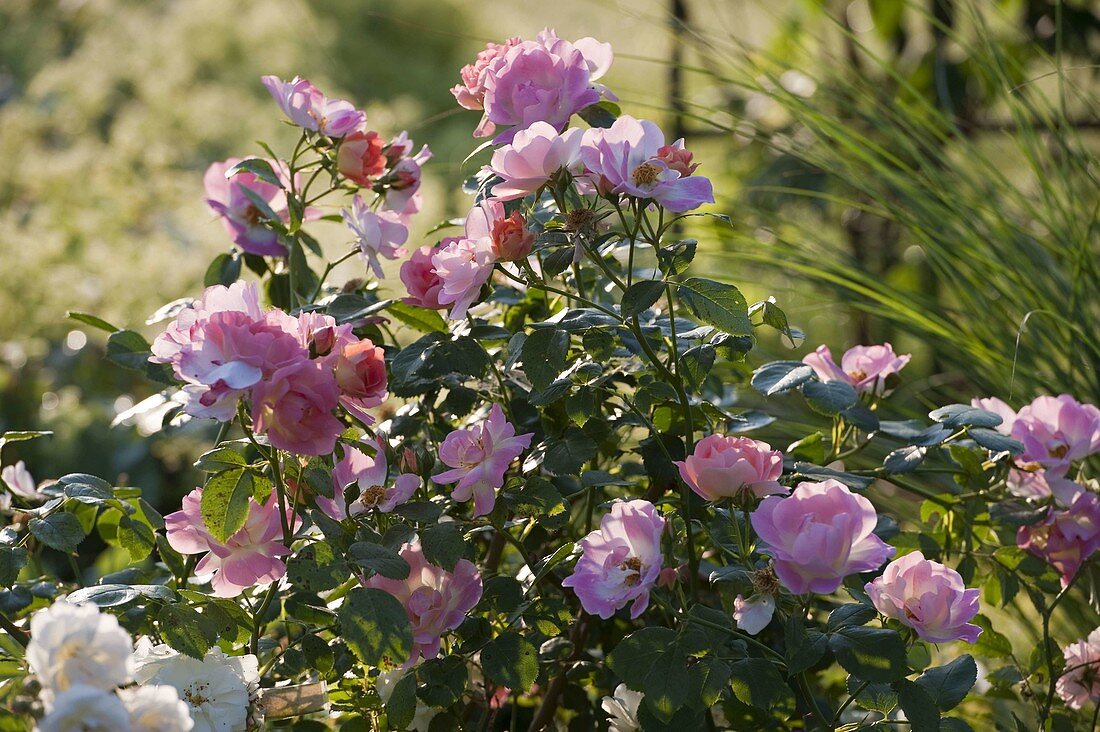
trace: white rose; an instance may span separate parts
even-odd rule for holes
[[[48,608],[35,612],[30,621],[31,638],[26,655],[29,665],[47,691],[58,694],[82,683],[103,690],[112,690],[129,682],[132,677],[132,642],[128,633],[122,629],[115,617],[101,613],[95,606],[77,606],[64,601],[58,601]]]
[[[131,732],[189,732],[195,727],[188,704],[181,700],[176,688],[166,685],[148,685],[119,690],[118,695],[128,713]]]
[[[131,728],[128,714],[120,699],[113,693],[86,684],[77,684],[54,696],[50,712],[37,724],[36,732],[130,732]]]
[[[145,654],[137,659],[147,683],[171,686],[176,689],[181,699],[189,706],[195,732],[246,732],[251,692],[258,683],[258,661],[254,655],[227,657],[219,647],[212,648],[202,661],[176,652],[169,648],[154,647],[149,643],[139,643],[139,650]]]
[[[609,729],[613,732],[634,732],[640,728],[637,716],[639,705],[644,696],[642,693],[631,690],[624,684],[619,684],[615,690],[613,696],[603,697],[601,707],[609,716]]]

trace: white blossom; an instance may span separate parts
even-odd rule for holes
[[[631,690],[624,684],[618,684],[612,696],[603,697],[601,707],[609,715],[609,732],[635,732],[639,729],[638,714],[638,708],[644,696],[642,693]]]
[[[190,708],[180,697],[178,692],[174,687],[166,685],[148,685],[119,690],[118,695],[127,711],[129,718],[131,732],[189,732],[195,727],[194,722],[191,717]]]
[[[0,472],[0,477],[13,494],[27,501],[38,502],[42,501],[43,497],[40,493],[37,485],[29,471],[27,470],[24,462],[20,460],[12,465],[5,466]]]
[[[760,632],[771,622],[775,609],[775,598],[769,594],[757,594],[746,601],[740,594],[735,598],[733,616],[736,622],[736,626],[750,635],[754,635]]]
[[[259,685],[258,662],[254,655],[229,657],[218,647],[212,648],[202,661],[179,653],[167,646],[154,646],[146,637],[139,641],[134,657],[139,683],[168,685],[174,688],[189,707],[194,724],[193,732],[245,732],[248,725],[249,709],[253,693]]]
[[[102,613],[95,606],[81,606],[59,601],[48,608],[35,612],[30,621],[31,639],[26,653],[29,666],[49,693],[58,694],[80,684],[109,691],[129,682],[132,677],[132,642],[128,633],[122,629],[114,616]]]
[[[128,714],[121,700],[112,692],[84,684],[74,684],[65,691],[59,693],[54,696],[49,711],[36,727],[36,732],[130,732],[131,728]]]

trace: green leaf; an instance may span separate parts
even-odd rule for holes
[[[928,669],[914,681],[926,691],[941,712],[949,711],[961,703],[976,681],[977,675],[977,668],[973,657],[967,654],[955,659],[946,665]]]
[[[577,112],[578,116],[593,128],[610,128],[621,113],[621,111],[617,104],[604,100],[588,106]]]
[[[122,516],[119,521],[117,532],[117,538],[122,547],[129,552],[131,562],[138,562],[148,558],[156,544],[154,531],[147,524],[134,520],[127,516]]]
[[[751,385],[766,396],[770,396],[791,390],[807,382],[814,377],[814,372],[811,367],[799,361],[777,361],[763,365],[754,371],[751,380]]]
[[[644,703],[657,718],[664,721],[670,720],[679,708],[684,706],[691,690],[691,681],[687,668],[687,656],[678,649],[671,649],[655,658],[648,671],[644,685]]]
[[[1024,447],[1020,441],[987,428],[969,427],[967,431],[968,436],[981,446],[995,453],[1006,452],[1016,455],[1022,454]]]
[[[248,461],[236,450],[228,446],[222,446],[209,451],[200,456],[194,463],[194,467],[204,472],[214,473],[246,466]]]
[[[223,542],[235,533],[243,526],[249,511],[249,499],[253,496],[255,488],[251,471],[241,468],[232,468],[216,474],[209,479],[202,491],[200,507],[202,518],[207,529],[216,540]]]
[[[621,313],[624,318],[637,315],[647,310],[657,302],[665,291],[665,283],[658,280],[639,280],[626,289],[621,300]]]
[[[372,588],[354,588],[349,590],[344,602],[338,611],[338,621],[344,641],[360,661],[368,665],[377,666],[384,662],[391,664],[402,664],[410,657],[413,641],[409,621],[402,604],[387,592]]]
[[[894,683],[894,687],[898,695],[898,704],[905,713],[908,722],[913,732],[939,732],[940,726],[940,713],[933,700],[922,687],[911,681],[903,679]]]
[[[888,683],[870,683],[850,675],[846,683],[848,694],[855,696],[855,703],[865,709],[882,712],[885,716],[897,706],[897,694]]]
[[[843,381],[835,381],[823,382],[812,380],[802,384],[802,392],[810,407],[815,411],[826,416],[835,416],[858,401],[858,394],[851,385]]]
[[[898,633],[892,630],[862,626],[843,627],[829,635],[829,645],[841,666],[850,673],[864,680],[889,682],[903,677],[909,673],[905,645]]]
[[[166,364],[154,364],[149,361],[151,354],[150,346],[143,336],[132,330],[119,330],[110,335],[107,342],[105,356],[107,360],[121,367],[143,373],[150,379],[163,383],[170,383],[172,379],[170,367]]]
[[[569,426],[559,438],[548,440],[544,460],[544,467],[553,474],[560,475],[574,475],[579,473],[584,464],[590,460],[597,454],[598,444],[581,428]]]
[[[692,239],[678,241],[670,245],[663,246],[657,250],[658,265],[662,273],[667,277],[678,276],[687,270],[695,256],[697,248],[697,241]]]
[[[976,652],[983,657],[1005,658],[1011,656],[1013,650],[1011,642],[1007,637],[993,628],[991,622],[986,616],[979,614],[974,617],[972,622],[982,628],[982,632],[979,636],[977,642],[974,646]]]
[[[349,547],[348,556],[349,560],[386,578],[398,580],[404,580],[409,576],[410,570],[409,564],[395,551],[382,545],[365,542],[356,542]]]
[[[204,629],[204,619],[199,613],[186,604],[165,604],[158,614],[158,622],[160,633],[172,648],[194,658],[202,659],[216,638],[216,634]]]
[[[315,542],[299,550],[287,563],[287,578],[298,588],[314,592],[319,592],[335,588],[349,578],[351,572],[349,566],[342,558],[337,557],[331,544],[324,542]]]
[[[117,332],[120,329],[97,316],[90,314],[77,311],[68,311],[66,315],[70,319],[89,325],[109,333]]]
[[[67,553],[74,552],[86,535],[78,518],[70,512],[58,512],[41,519],[35,517],[29,521],[28,526],[30,533],[42,543],[54,549]]]
[[[229,286],[239,278],[242,267],[242,262],[241,258],[227,253],[223,253],[214,258],[204,274],[204,287],[218,285]]]
[[[773,664],[765,659],[755,658],[748,658],[734,662],[731,666],[731,682],[734,695],[743,703],[761,709],[769,709],[773,704],[784,696],[787,688],[786,683]]]
[[[689,278],[680,284],[677,289],[678,295],[694,316],[704,323],[711,325],[728,334],[751,336],[754,331],[749,317],[746,300],[737,288],[731,285],[702,278]]]
[[[466,688],[468,680],[468,672],[465,660],[459,656],[445,656],[447,657],[427,660],[418,667],[415,674],[422,685],[415,693],[427,705],[446,708],[450,706],[461,697]]]
[[[413,721],[416,709],[417,676],[416,672],[407,672],[393,687],[390,697],[385,704],[385,710],[389,727],[396,730],[405,730]]]
[[[907,446],[895,450],[889,453],[883,462],[883,466],[888,473],[899,474],[913,471],[922,463],[928,453],[928,448],[920,446]]]
[[[874,607],[856,603],[842,605],[831,612],[827,622],[827,631],[834,632],[845,627],[863,626],[877,615]]]
[[[793,676],[810,668],[820,661],[828,647],[828,637],[815,629],[805,629],[801,619],[793,615],[787,619],[785,627],[786,660],[789,674]]]
[[[28,560],[28,551],[22,547],[0,547],[0,588],[9,588],[15,583],[21,570]]]
[[[437,311],[404,303],[398,299],[387,304],[386,310],[396,319],[402,323],[416,330],[423,332],[437,332],[446,333],[448,329],[446,323]]]
[[[484,584],[484,589],[480,603],[484,607],[498,613],[509,613],[515,610],[523,600],[523,587],[516,579],[504,575],[500,575],[486,580]]]
[[[716,354],[716,349],[708,344],[702,344],[689,349],[682,354],[677,363],[677,373],[681,374],[692,389],[699,389],[709,373],[715,362]]]
[[[84,503],[97,504],[111,499],[115,496],[111,485],[98,477],[86,474],[69,474],[58,479],[58,484],[66,496]]]
[[[466,545],[461,527],[455,522],[443,522],[430,527],[420,532],[421,547],[427,561],[447,571],[453,571],[457,562],[464,556]]]
[[[998,426],[1003,422],[1003,418],[996,414],[983,409],[964,404],[951,404],[932,411],[928,416],[933,420],[940,423],[953,430],[966,426],[970,426],[990,428]]]
[[[272,167],[266,160],[259,158],[249,158],[239,162],[230,168],[225,173],[225,178],[230,179],[242,172],[247,172],[252,173],[258,179],[275,186],[282,188],[282,184]]]
[[[81,589],[68,594],[67,601],[76,604],[90,603],[102,607],[110,607],[122,605],[139,597],[144,597],[161,602],[174,602],[179,600],[179,595],[171,589],[162,585],[146,585],[102,584]]]
[[[568,332],[547,328],[539,328],[529,333],[523,343],[520,353],[523,364],[523,370],[537,390],[546,389],[565,369],[570,339]]]
[[[539,670],[537,649],[516,633],[507,632],[494,639],[482,649],[480,658],[485,676],[500,685],[506,686],[519,692],[526,692],[537,679]]]
[[[620,641],[608,658],[608,663],[613,672],[631,688],[638,691],[644,690],[645,680],[651,666],[659,656],[665,652],[676,641],[677,633],[668,628],[654,626],[640,629]]]

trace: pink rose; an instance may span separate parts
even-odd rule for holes
[[[286,567],[281,558],[291,552],[282,542],[283,532],[276,499],[272,495],[264,505],[249,497],[249,512],[243,526],[224,543],[217,542],[206,530],[201,514],[201,501],[202,489],[197,488],[184,498],[181,510],[165,516],[166,533],[169,544],[182,554],[195,554],[207,552],[194,568],[197,576],[211,575],[212,593],[218,597],[236,597],[250,587],[279,580],[285,575]]]
[[[516,435],[515,427],[507,421],[499,404],[493,404],[488,416],[484,421],[469,428],[456,430],[448,434],[439,447],[439,460],[452,469],[434,476],[433,480],[440,484],[456,483],[450,497],[457,501],[474,500],[474,518],[490,513],[495,505],[496,490],[503,486],[508,467],[530,444],[533,433]]]
[[[580,152],[580,159],[600,193],[630,196],[639,199],[651,199],[674,213],[685,212],[714,201],[711,182],[703,176],[684,176],[661,158],[661,152],[666,146],[663,132],[653,122],[624,115],[617,118],[610,128],[594,128],[584,131]]]
[[[573,588],[586,612],[606,620],[627,604],[631,605],[630,618],[638,618],[649,604],[649,592],[660,576],[662,568],[661,537],[666,523],[651,502],[641,500],[615,501],[610,512],[601,519],[600,528],[579,541],[583,553],[570,576],[563,581],[563,586]]]
[[[360,253],[378,278],[384,278],[379,256],[392,260],[406,255],[406,250],[401,246],[408,239],[408,230],[405,217],[397,212],[384,210],[377,213],[371,210],[361,197],[357,195],[353,198],[352,210],[344,210],[340,213],[355,236]]]
[[[418,248],[401,266],[399,276],[409,295],[402,300],[410,304],[430,309],[445,309],[447,305],[440,302],[439,297],[443,287],[443,282],[435,271],[432,262],[432,258],[437,250],[429,245]],[[457,237],[441,241],[441,246],[457,241]]]
[[[337,153],[337,168],[344,177],[362,186],[369,187],[385,172],[387,160],[383,152],[384,143],[378,133],[374,131],[363,132],[357,131],[346,136],[340,144]]]
[[[1017,535],[1017,545],[1048,562],[1062,574],[1061,583],[1064,588],[1077,573],[1082,565],[1100,546],[1100,497],[1092,493],[1082,491],[1067,510],[1050,509],[1046,518],[1041,522],[1019,528]]]
[[[233,242],[247,253],[283,257],[287,254],[286,248],[280,241],[277,233],[262,224],[263,214],[243,191],[247,189],[264,201],[272,211],[284,220],[288,218],[286,195],[283,188],[261,180],[252,172],[242,171],[227,180],[225,173],[240,162],[241,158],[232,158],[211,164],[204,174],[204,185],[207,205],[220,217]],[[289,177],[281,161],[267,161],[284,182]]]
[[[357,109],[348,101],[337,99],[329,99],[308,81],[297,76],[287,82],[275,76],[262,76],[262,82],[287,117],[298,126],[335,138],[343,137],[366,122],[366,115]]]
[[[915,551],[891,562],[880,577],[865,585],[865,589],[879,613],[914,629],[922,640],[934,643],[962,640],[974,644],[982,628],[969,622],[979,611],[979,590],[966,588],[959,573],[938,562],[925,559],[921,552]]]
[[[344,345],[334,362],[334,371],[337,385],[340,391],[340,402],[353,416],[367,424],[373,423],[373,418],[365,410],[382,404],[387,395],[387,378],[384,351],[367,338]]]
[[[470,110],[480,110],[484,109],[485,85],[485,78],[491,63],[512,47],[522,42],[522,38],[514,37],[500,44],[494,43],[488,43],[483,51],[478,53],[474,63],[463,66],[460,72],[461,83],[452,88],[451,92],[460,106]]]
[[[771,496],[764,499],[750,518],[753,529],[769,545],[764,551],[772,556],[775,571],[782,584],[794,594],[814,593],[827,594],[837,590],[847,575],[877,569],[897,551],[873,534],[877,521],[875,509],[867,499],[852,492],[840,482],[829,479],[822,482],[802,482],[788,497]]]
[[[410,565],[409,577],[404,580],[396,580],[374,575],[366,581],[366,586],[386,591],[403,604],[412,627],[414,646],[407,665],[411,665],[419,658],[431,659],[439,655],[441,635],[459,626],[482,597],[482,581],[475,565],[465,559],[460,559],[451,573],[427,562],[418,539],[403,545],[398,554]]]
[[[681,137],[672,144],[661,147],[658,151],[657,158],[663,162],[671,169],[679,173],[682,178],[692,175],[699,166],[699,163],[693,163],[693,154],[684,147],[684,141]]]
[[[560,133],[552,126],[544,122],[535,122],[526,129],[516,133],[511,143],[495,150],[488,167],[493,173],[502,178],[503,182],[495,184],[491,192],[494,199],[503,201],[521,198],[536,191],[561,169],[573,172],[577,171],[583,130],[572,128]]]
[[[530,254],[535,242],[535,234],[526,228],[526,221],[520,211],[514,211],[509,217],[495,221],[491,233],[492,245],[492,251],[497,258],[503,261],[522,261]]]
[[[448,318],[454,320],[459,320],[464,318],[468,309],[478,297],[484,284],[488,281],[492,273],[496,258],[493,253],[491,237],[486,236],[476,240],[464,238],[455,240],[435,252],[432,257],[433,267],[442,284],[438,297],[440,303],[451,306]]]
[[[325,455],[334,451],[336,440],[344,429],[343,423],[332,414],[338,403],[339,391],[332,373],[317,362],[303,359],[276,370],[269,380],[262,381],[254,387],[252,395],[252,416],[254,429],[259,433],[266,433],[273,446],[300,455]]]
[[[409,473],[402,473],[389,486],[387,459],[385,445],[380,439],[364,443],[373,449],[373,456],[355,447],[343,445],[344,455],[336,464],[333,471],[333,498],[318,496],[315,500],[319,508],[332,518],[342,522],[348,515],[355,516],[376,508],[380,513],[388,513],[407,502],[421,485],[419,476]],[[359,497],[349,505],[345,499],[345,489],[355,483],[359,490]]]
[[[1100,627],[1090,633],[1086,639],[1082,639],[1068,645],[1063,649],[1064,661],[1064,671],[1057,681],[1055,688],[1058,695],[1070,709],[1079,710],[1089,703],[1100,703]]]
[[[384,209],[408,216],[418,212],[420,208],[420,190],[423,165],[431,159],[432,153],[426,144],[415,155],[411,155],[414,144],[403,130],[383,151],[392,168],[381,181],[385,185]]]
[[[1072,463],[1085,458],[1100,451],[1100,409],[1093,405],[1079,403],[1066,393],[1057,397],[1041,396],[1020,410],[1012,426],[1012,436],[1024,444],[1024,452],[1018,459],[1022,462],[1036,462],[1055,475],[1064,475]]]
[[[844,353],[839,366],[834,362],[830,351],[827,346],[821,345],[812,353],[803,357],[803,363],[812,367],[819,379],[824,382],[835,381],[843,381],[849,383],[859,392],[882,396],[894,390],[889,378],[897,375],[911,359],[910,354],[896,355],[888,342],[882,345],[862,346],[855,346]]]
[[[709,435],[698,442],[692,454],[683,461],[675,461],[684,482],[701,497],[709,501],[715,501],[736,496],[746,489],[758,498],[786,491],[777,481],[782,472],[783,453],[771,449],[770,445],[750,438]]]

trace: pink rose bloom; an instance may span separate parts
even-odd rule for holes
[[[853,493],[839,481],[829,479],[822,482],[802,482],[788,497],[771,496],[764,499],[750,518],[753,528],[768,545],[764,551],[772,556],[775,571],[782,584],[794,594],[814,593],[826,595],[837,590],[847,575],[877,569],[897,551],[872,533],[878,521],[876,511],[865,497]]]
[[[803,363],[812,367],[819,379],[824,382],[835,381],[843,381],[849,383],[859,392],[882,396],[893,390],[887,383],[888,378],[897,374],[912,360],[910,354],[896,355],[890,343],[880,345],[864,346],[856,346],[846,351],[842,357],[840,367],[835,363],[828,347],[823,345],[803,358]]]
[[[201,488],[196,488],[184,498],[181,510],[165,516],[166,531],[169,544],[181,554],[195,554],[207,552],[195,567],[195,574],[201,576],[210,575],[213,594],[218,597],[237,597],[248,587],[275,581],[285,576],[286,566],[280,558],[289,554],[290,550],[282,544],[283,532],[276,499],[272,495],[264,505],[249,497],[249,512],[244,525],[223,544],[214,540],[206,530],[201,514]]]
[[[422,177],[422,167],[433,155],[426,144],[415,155],[411,155],[414,144],[403,130],[383,151],[391,165],[391,170],[381,181],[386,187],[383,205],[384,209],[397,212],[407,216],[417,213],[420,209],[420,198],[419,193]]]
[[[1055,689],[1058,695],[1070,709],[1079,710],[1089,703],[1100,703],[1100,627],[1090,633],[1086,639],[1082,639],[1068,645],[1063,650],[1065,671],[1056,683]]]
[[[1036,462],[1055,475],[1064,475],[1072,462],[1085,458],[1100,451],[1100,409],[1093,405],[1079,403],[1066,393],[1057,397],[1041,396],[1020,410],[1012,427],[1012,436],[1024,444],[1024,452],[1019,459],[1023,462]]]
[[[500,44],[494,43],[488,43],[483,51],[478,53],[474,63],[463,66],[460,72],[461,83],[452,88],[451,92],[460,106],[469,110],[484,110],[485,84],[485,78],[491,63],[497,58],[505,54],[508,49],[521,43],[522,39],[518,37],[513,37]]]
[[[592,86],[592,70],[583,53],[573,44],[555,37],[539,36],[544,40],[519,42],[492,60],[484,74],[483,89],[484,116],[474,134],[478,137],[492,135],[498,126],[509,127],[494,138],[494,144],[510,143],[515,133],[541,120],[558,130],[564,129],[572,115],[600,100],[601,92]]]
[[[485,420],[469,428],[451,431],[439,447],[439,461],[452,468],[433,477],[434,481],[440,484],[456,483],[450,497],[457,501],[474,500],[474,518],[490,513],[495,505],[496,490],[503,486],[505,474],[510,464],[530,445],[533,433],[516,435],[515,427],[507,421],[499,404],[494,404]]]
[[[693,452],[683,461],[675,461],[684,482],[701,497],[709,501],[715,501],[736,496],[746,489],[758,498],[787,491],[777,481],[782,472],[783,453],[771,449],[769,444],[744,437],[731,437],[714,434],[707,436],[697,443]]]
[[[316,497],[316,504],[331,518],[342,522],[347,516],[359,515],[373,508],[382,513],[388,513],[407,502],[421,485],[419,476],[409,473],[401,473],[392,484],[387,486],[389,473],[385,447],[381,440],[364,443],[375,449],[373,457],[355,447],[344,445],[344,456],[336,463],[333,473],[333,498]],[[356,483],[360,493],[358,499],[349,505],[345,499],[345,488]]]
[[[658,150],[657,158],[662,161],[671,169],[679,173],[682,178],[692,175],[699,166],[699,163],[693,163],[693,154],[685,148],[683,138],[677,140],[671,145],[666,145]]]
[[[416,250],[400,267],[399,276],[409,295],[402,300],[406,303],[430,309],[445,309],[447,305],[440,302],[439,297],[443,287],[443,282],[435,272],[432,258],[437,250],[430,246],[423,246]],[[459,240],[457,238],[443,239],[442,246]]]
[[[259,433],[266,433],[273,446],[300,455],[326,455],[334,450],[336,441],[345,426],[333,414],[339,400],[339,391],[332,373],[316,362],[303,359],[278,369],[269,380],[262,381],[254,387],[252,395],[252,416],[254,429]]]
[[[981,632],[981,628],[969,622],[979,611],[979,589],[967,589],[959,573],[938,562],[925,559],[921,552],[915,551],[891,562],[880,577],[865,585],[865,589],[877,610],[888,618],[892,618],[915,630],[920,638],[928,642],[937,643],[959,640],[974,643]]]
[[[535,122],[526,129],[516,133],[511,143],[495,150],[488,168],[504,181],[494,185],[491,192],[494,199],[503,201],[521,198],[536,191],[562,168],[574,173],[578,168],[583,131],[576,128],[568,129],[561,133],[551,125],[544,122]]]
[[[746,600],[739,593],[734,600],[734,610],[733,615],[737,628],[753,636],[765,629],[771,621],[776,607],[774,596],[767,594],[758,594]]]
[[[382,404],[387,395],[387,378],[384,351],[367,338],[343,346],[334,362],[334,371],[337,385],[340,391],[340,402],[354,417],[367,424],[373,423],[373,418],[366,410]]]
[[[337,99],[329,99],[308,81],[297,76],[287,83],[275,76],[262,76],[262,82],[287,117],[298,126],[335,138],[343,137],[366,122],[366,115],[357,109],[348,101]]]
[[[460,559],[451,573],[427,562],[418,539],[403,545],[398,554],[410,565],[410,574],[406,580],[392,580],[376,574],[366,581],[366,586],[386,591],[403,604],[412,627],[414,646],[407,665],[411,665],[419,658],[431,659],[439,655],[441,636],[459,626],[482,597],[482,582],[476,566],[466,559]]]
[[[272,211],[284,220],[288,219],[286,195],[283,188],[258,179],[252,172],[242,171],[227,180],[224,173],[243,160],[239,158],[230,158],[224,161],[211,164],[204,174],[204,184],[207,204],[222,220],[234,243],[247,253],[283,257],[287,254],[286,248],[280,241],[277,233],[262,224],[263,215],[242,190],[249,189],[266,203]],[[288,177],[282,163],[268,160],[274,171],[284,180]]]
[[[1061,582],[1063,587],[1071,581],[1083,564],[1100,546],[1100,496],[1083,491],[1066,511],[1050,509],[1047,518],[1036,524],[1021,527],[1017,534],[1017,545],[1048,562],[1062,574]]]
[[[387,160],[383,152],[384,144],[378,133],[374,131],[363,132],[357,131],[346,136],[340,144],[337,153],[337,166],[340,173],[348,179],[362,186],[370,187],[385,171]]]
[[[562,582],[563,586],[573,588],[586,612],[608,620],[622,607],[631,604],[630,617],[635,620],[649,604],[649,592],[659,578],[662,569],[661,538],[666,522],[652,503],[642,500],[613,502],[610,512],[601,519],[600,528],[580,540],[582,554],[571,575]]]
[[[41,502],[47,497],[39,491],[38,485],[26,467],[24,461],[20,460],[14,464],[3,467],[0,471],[0,478],[12,494],[30,502]]]
[[[493,253],[491,237],[486,236],[476,240],[465,238],[455,240],[435,252],[431,259],[434,271],[442,283],[438,296],[439,303],[450,306],[449,319],[460,320],[464,318],[468,309],[478,297],[483,286],[492,274],[496,258]]]
[[[500,261],[521,261],[527,258],[533,248],[536,238],[533,232],[527,229],[527,223],[520,211],[514,211],[509,217],[496,221],[493,227],[491,236],[493,253]]]
[[[651,199],[674,213],[690,211],[706,203],[714,203],[711,181],[703,176],[684,176],[659,156],[666,146],[663,132],[653,122],[622,115],[608,128],[593,128],[584,131],[580,152],[580,158],[600,193],[624,195],[642,199]]]
[[[403,215],[393,211],[383,211],[376,213],[370,209],[360,196],[355,195],[351,210],[342,210],[341,215],[356,237],[360,253],[378,278],[384,278],[379,256],[392,260],[404,256],[407,252],[402,246],[408,238],[408,229]]]

